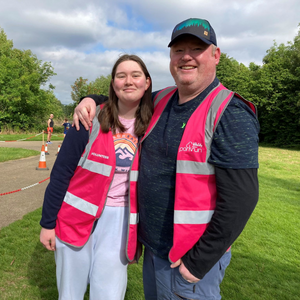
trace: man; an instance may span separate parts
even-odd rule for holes
[[[52,114],[50,114],[50,117],[47,122],[47,127],[48,125],[47,130],[48,133],[47,138],[47,144],[52,144],[51,139],[51,135],[52,137],[54,123],[53,119],[54,115]]]
[[[145,299],[221,299],[219,287],[231,257],[231,245],[241,233],[255,207],[258,200],[258,181],[257,177],[258,159],[258,138],[259,126],[254,105],[222,86],[216,77],[216,67],[220,58],[220,50],[217,45],[215,32],[208,21],[200,19],[189,19],[180,23],[174,28],[170,44],[170,70],[178,88],[166,89],[153,94],[155,110],[152,121],[143,139],[138,180],[139,222],[139,230],[138,237],[145,247],[143,271]],[[78,118],[87,129],[94,115],[95,107],[93,99],[98,103],[102,101],[96,95],[92,95],[81,102],[73,120],[78,128]]]

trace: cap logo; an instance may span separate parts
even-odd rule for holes
[[[208,32],[206,31],[204,31],[204,35],[208,36]]]
[[[174,33],[179,30],[183,30],[181,29],[186,28],[193,26],[197,26],[199,27],[201,26],[205,29],[209,31],[210,30],[210,26],[208,22],[206,20],[198,19],[190,19],[180,24],[175,28]]]

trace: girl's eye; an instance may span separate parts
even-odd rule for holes
[[[140,77],[143,75],[140,73],[134,73],[133,72],[132,77],[138,78],[136,77]]]

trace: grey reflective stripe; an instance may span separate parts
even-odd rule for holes
[[[130,213],[130,225],[134,225],[138,224],[139,220],[139,214],[137,213]]]
[[[93,125],[92,130],[89,137],[89,141],[86,147],[84,155],[80,158],[78,165],[85,169],[86,169],[97,174],[98,174],[109,177],[111,173],[112,167],[111,165],[100,163],[87,159],[88,155],[90,152],[92,146],[99,133],[100,129],[100,124],[98,120],[98,115],[101,109],[100,106],[97,106],[96,113],[96,115],[93,120]]]
[[[98,206],[88,202],[74,195],[69,192],[67,192],[63,201],[70,205],[79,210],[95,217],[97,213],[98,209]]]
[[[175,86],[171,86],[173,87],[169,87],[159,93],[154,101],[154,109],[156,106],[162,98],[163,98],[170,92],[175,89],[177,89],[177,87]]]
[[[230,90],[225,89],[218,92],[218,93],[213,100],[207,115],[205,127],[205,143],[207,151],[206,154],[206,162],[187,161],[177,160],[176,173],[186,174],[190,174],[211,175],[215,174],[214,166],[208,163],[207,162],[211,152],[211,145],[214,132],[214,124],[216,117],[218,111],[224,100],[232,93]],[[230,99],[225,106],[222,112],[219,117],[219,121],[222,115],[230,101]],[[217,88],[219,87],[219,84],[216,88],[211,91],[211,93]],[[233,92],[232,98],[234,94]]]
[[[174,224],[205,224],[209,223],[214,212],[214,210],[202,211],[191,211],[175,210],[174,215]]]
[[[166,96],[167,94],[173,90],[177,89],[177,87],[175,86],[167,88],[166,89],[160,92],[155,96],[153,100],[154,102],[154,109],[156,106],[162,98]],[[142,143],[148,135],[149,136],[152,131],[155,127],[161,116],[161,114],[160,114],[157,119],[155,123],[154,123],[150,129],[147,134],[145,134],[141,140]],[[172,97],[174,95],[171,95],[171,96],[168,100],[163,109],[164,110],[168,102]]]
[[[86,159],[83,156],[80,160],[78,165],[82,166],[82,168],[86,169],[97,174],[98,174],[109,177],[111,173],[112,167],[113,166],[101,163],[100,163]],[[81,162],[82,161],[84,162]]]
[[[132,181],[137,182],[138,178],[138,171],[130,171],[130,181]]]
[[[224,100],[228,97],[231,92],[232,94],[232,98],[234,94],[229,90],[225,89],[220,91],[214,99],[212,103],[208,112],[206,122],[205,129],[205,142],[207,150],[206,157],[207,161],[209,157],[211,152],[211,147],[212,139],[214,132],[214,124],[216,117],[218,111]],[[225,106],[221,114],[220,115],[215,127],[215,130],[226,108],[230,101],[230,99]]]
[[[82,166],[87,158],[93,144],[99,133],[100,127],[100,123],[98,120],[98,115],[101,109],[100,106],[97,106],[96,109],[96,114],[92,122],[92,130],[90,134],[88,144],[86,145],[85,152],[80,160],[78,165],[81,166]]]
[[[207,175],[211,175],[215,173],[214,166],[210,164],[201,162],[190,161],[178,160],[177,163],[176,167],[176,171],[177,173],[186,174],[196,174]]]

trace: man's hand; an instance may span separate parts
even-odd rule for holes
[[[42,228],[40,234],[40,241],[46,249],[50,250],[51,251],[55,251],[55,245],[56,247],[55,238],[55,229],[48,229]]]
[[[175,268],[179,266],[179,271],[182,277],[187,281],[191,283],[196,283],[201,280],[191,274],[185,266],[181,259],[179,259],[179,260],[172,264],[171,265],[170,267],[173,268]]]
[[[75,126],[78,131],[79,129],[79,120],[85,128],[87,130],[89,130],[89,128],[92,124],[92,121],[96,113],[96,106],[95,102],[92,98],[86,97],[76,106],[73,117],[73,121],[72,126]]]

